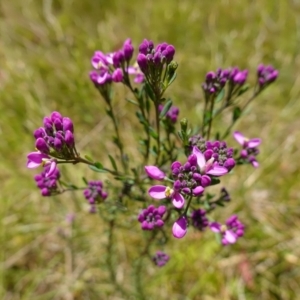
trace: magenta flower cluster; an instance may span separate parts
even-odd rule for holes
[[[44,196],[50,196],[54,195],[58,193],[58,188],[57,181],[58,181],[60,177],[60,173],[58,169],[59,168],[55,168],[51,175],[46,176],[46,175],[49,171],[50,166],[46,166],[43,171],[39,174],[35,175],[34,179],[35,179],[37,187],[41,190],[41,195]]]
[[[156,266],[161,267],[163,266],[169,261],[170,257],[165,253],[161,251],[157,251],[155,255],[152,258],[152,259]]]
[[[205,228],[209,226],[209,221],[207,217],[206,216],[206,211],[203,209],[196,209],[198,210],[194,210],[191,214],[191,223],[193,227],[201,231],[205,230]]]
[[[141,70],[149,80],[151,82],[160,81],[163,68],[165,65],[169,65],[173,59],[175,54],[175,50],[174,46],[166,43],[158,44],[155,48],[153,42],[145,39],[139,46],[139,53],[137,57],[137,62]]]
[[[96,211],[96,204],[99,203],[103,202],[107,197],[108,196],[107,192],[103,191],[103,183],[100,181],[89,181],[88,183],[88,187],[83,191],[84,196],[90,205],[90,211],[91,213],[95,213]]]
[[[96,87],[102,87],[113,82],[123,82],[124,77],[125,73],[131,74],[136,76],[134,81],[137,83],[143,82],[144,78],[141,72],[137,66],[130,66],[129,63],[133,56],[134,51],[134,47],[132,45],[131,39],[127,39],[124,43],[122,48],[112,53],[104,53],[101,51],[96,51],[91,59],[91,63],[94,70],[90,72],[90,80],[94,83]]]
[[[274,67],[270,65],[266,66],[262,64],[260,64],[257,69],[258,83],[261,89],[265,87],[276,80],[279,74],[279,71],[274,68]]]
[[[227,225],[222,225],[222,224],[215,222],[210,223],[210,227],[213,232],[220,233],[222,237],[222,241],[221,239],[223,245],[234,244],[237,240],[239,238],[243,236],[245,227],[238,219],[239,218],[235,215],[234,215],[227,219],[226,224]]]
[[[248,163],[252,164],[252,166],[256,168],[259,167],[259,163],[257,162],[256,157],[259,153],[259,151],[257,147],[261,144],[261,139],[257,138],[248,139],[241,133],[237,131],[235,131],[233,135],[237,142],[242,146],[242,150],[240,152],[240,156],[238,159],[239,163]]]
[[[246,82],[248,75],[248,69],[242,70],[236,67],[231,68],[233,69],[223,69],[219,68],[216,72],[211,71],[206,74],[205,82],[202,85],[203,91],[204,89],[205,94],[209,95],[210,94],[217,94],[223,89],[227,82],[229,82],[232,86],[241,86]]]
[[[27,157],[28,158],[27,167],[30,168],[35,168],[41,165],[45,166],[50,164],[50,168],[47,168],[46,176],[51,176],[55,171],[56,167],[57,159],[61,159],[68,160],[73,159],[76,155],[73,123],[71,119],[67,117],[63,117],[59,112],[53,111],[49,117],[45,117],[43,121],[43,126],[34,131],[34,136],[36,140],[35,145],[37,151],[29,153]]]
[[[171,122],[171,124],[175,124],[177,122],[179,113],[179,108],[175,106],[171,106],[171,107],[165,116],[167,120]],[[161,112],[163,110],[164,106],[165,105],[160,104],[159,107],[159,112]]]
[[[182,165],[179,161],[172,162],[171,169],[173,180],[173,187],[162,185],[155,185],[150,188],[148,192],[151,197],[158,200],[169,199],[172,201],[173,206],[177,209],[182,209],[185,205],[185,199],[188,198],[201,196],[204,192],[204,188],[208,187],[212,182],[212,178],[221,176],[228,173],[228,169],[225,167],[218,164],[213,157],[206,159],[204,155],[195,145],[192,150],[192,154],[188,158],[187,162]],[[173,225],[172,231],[174,236],[178,238],[182,238],[186,234],[188,222],[185,212]],[[156,180],[163,180],[167,177],[165,173],[155,166],[146,166],[145,170],[149,177]]]
[[[199,135],[194,135],[196,136],[192,136],[189,140],[190,147],[191,149],[195,146],[199,148],[199,149],[203,154],[206,160],[212,159],[212,157],[217,164],[218,162],[218,165],[223,166],[229,171],[233,169],[235,165],[235,161],[233,158],[234,151],[233,148],[227,148],[227,146],[226,142],[222,141],[207,141]]]
[[[141,224],[141,228],[144,230],[153,230],[153,229],[162,227],[164,224],[163,217],[166,211],[166,207],[164,206],[160,206],[156,208],[152,205],[149,206],[149,207],[145,209],[139,214],[138,219],[138,220]]]

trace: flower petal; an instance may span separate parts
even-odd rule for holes
[[[39,166],[42,162],[44,157],[45,158],[49,158],[49,156],[45,154],[38,152],[32,152],[28,154],[27,159],[28,157],[27,166],[29,168],[35,168]]]
[[[243,134],[237,131],[235,131],[233,135],[237,142],[243,146],[245,141],[245,137],[242,135]]]
[[[175,192],[172,198],[172,203],[174,206],[175,207],[179,209],[180,209],[184,206],[185,202],[185,200],[183,196],[179,193],[177,193]]]
[[[173,225],[172,230],[173,236],[176,238],[182,238],[186,235],[187,231],[187,221],[185,217],[180,217]]]
[[[49,177],[53,174],[55,173],[56,169],[56,161],[54,160],[52,160],[50,164],[50,167],[48,171],[45,175],[45,177]]]
[[[215,176],[220,176],[224,175],[228,173],[228,169],[224,167],[216,165],[214,165],[212,169],[211,169],[207,172],[205,173],[207,174]]]
[[[257,138],[252,138],[254,139],[249,140],[248,145],[249,148],[254,148],[260,145],[261,143],[261,139]]]
[[[167,188],[166,186],[158,185],[154,185],[156,186],[152,186],[148,191],[148,193],[152,198],[157,199],[159,200],[167,198],[166,197],[166,196],[165,192]]]
[[[197,159],[197,163],[200,168],[201,169],[205,167],[206,163],[205,158],[201,151],[195,146],[194,145],[192,153],[195,155],[196,155]]]
[[[145,171],[150,178],[158,180],[163,180],[165,177],[166,176],[164,172],[159,169],[158,167],[154,166],[146,166],[144,167]]]
[[[210,225],[210,229],[214,232],[218,233],[221,232],[221,224],[220,224],[216,222],[212,222]]]
[[[226,230],[224,236],[224,237],[228,242],[229,243],[234,244],[237,240],[236,235],[230,230]]]
[[[193,194],[193,195],[198,196],[202,194],[204,190],[205,189],[201,186],[198,186],[192,190]]]

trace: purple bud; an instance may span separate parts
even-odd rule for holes
[[[228,171],[232,170],[234,168],[235,164],[235,160],[233,158],[229,158],[225,161],[224,166],[224,167],[228,169]]]
[[[66,146],[73,147],[74,145],[74,136],[70,130],[67,130],[65,134],[65,143],[68,145]]]
[[[34,136],[36,139],[41,138],[43,138],[46,134],[45,129],[42,127],[39,128],[34,131]]]
[[[66,131],[68,130],[72,132],[73,133],[74,133],[74,129],[72,120],[70,118],[66,117],[64,117],[63,120],[63,130]]]
[[[126,39],[124,43],[123,48],[124,57],[126,61],[130,61],[133,55],[134,49],[131,42],[131,39]]]
[[[47,188],[43,188],[41,191],[42,196],[50,196],[51,194],[51,193]]]
[[[124,60],[124,55],[122,51],[118,51],[114,53],[113,56],[113,64],[115,68],[116,68],[120,67]]]
[[[168,45],[166,49],[166,56],[165,54],[167,62],[168,63],[170,63],[172,61],[175,54],[175,49],[173,45]]]
[[[210,159],[212,157],[213,153],[214,153],[212,149],[209,149],[207,150],[203,153],[206,160],[206,161]]]
[[[178,180],[177,179],[174,183],[173,188],[174,186],[174,189],[178,191],[181,187],[182,186],[180,181]]]
[[[211,178],[207,175],[203,175],[201,178],[201,184],[204,188],[205,187],[209,186],[211,182]]]
[[[212,72],[208,72],[206,75],[206,81],[209,82],[213,80],[213,78],[214,80],[216,76],[214,72],[210,71]]]
[[[186,194],[191,194],[191,189],[187,187],[186,187],[182,189],[182,192]]]
[[[43,138],[38,138],[36,141],[35,145],[36,149],[38,149],[41,153],[48,154],[49,152],[49,148],[46,142]]]
[[[154,46],[152,41],[144,39],[144,41],[140,44],[139,48],[139,52],[145,55],[146,55],[150,52],[152,51],[153,47]]]
[[[123,80],[123,72],[121,68],[118,68],[113,72],[112,76],[112,80],[115,82],[122,82]]]
[[[147,58],[144,54],[140,53],[139,53],[137,57],[137,62],[141,70],[141,71],[145,73],[146,69],[147,71],[148,63]]]
[[[58,119],[62,121],[62,116],[59,112],[55,111],[54,110],[51,114],[50,118],[52,121],[53,123],[55,119]]]
[[[155,65],[159,66],[161,64],[162,60],[162,56],[160,52],[156,52],[154,55],[153,60],[155,64]]]
[[[62,120],[57,118],[55,120],[54,118],[53,124],[54,122],[55,129],[58,131],[62,130],[63,128]]]
[[[58,150],[59,150],[63,147],[63,143],[62,140],[56,137],[54,139],[54,148]]]

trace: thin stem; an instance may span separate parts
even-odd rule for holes
[[[155,164],[158,164],[160,155],[160,146],[161,148],[160,141],[160,121],[159,114],[160,116],[159,107],[159,102],[157,98],[155,104],[156,121],[156,122],[157,140],[157,153],[156,160]]]
[[[190,198],[189,197],[188,202],[184,212],[183,215],[186,216],[188,210],[191,203],[192,197],[191,195]]]
[[[212,117],[215,99],[213,96],[211,100],[210,113],[210,117],[208,126],[207,137],[206,139],[209,140],[210,135],[211,131],[211,129],[213,121],[213,117]]]

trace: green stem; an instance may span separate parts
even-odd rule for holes
[[[190,198],[189,197],[188,202],[184,212],[183,215],[186,216],[188,210],[191,203],[192,197],[191,195]]]
[[[157,154],[155,164],[158,165],[160,154],[160,146],[161,148],[160,141],[160,121],[159,114],[160,116],[159,107],[159,101],[157,98],[155,104],[156,121],[157,140]]]

